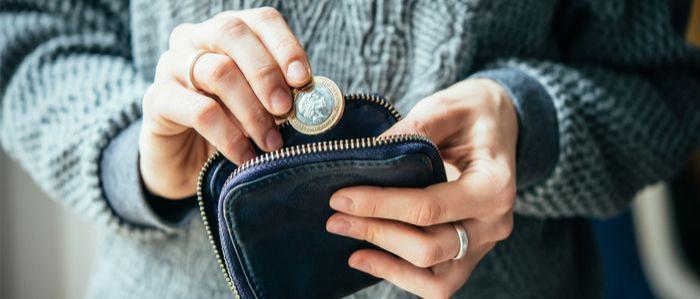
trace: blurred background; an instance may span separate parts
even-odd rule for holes
[[[82,298],[85,290],[98,244],[97,233],[94,228],[52,200],[36,186],[26,173],[0,150],[0,298],[56,298]]]

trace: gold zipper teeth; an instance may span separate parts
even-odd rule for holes
[[[225,277],[225,280],[231,291],[236,299],[240,299],[240,296],[226,268],[222,257],[218,249],[217,249],[213,234],[208,219],[206,215],[203,197],[204,196],[202,188],[204,176],[207,170],[216,158],[218,158],[221,154],[217,151],[206,161],[198,177],[197,190],[197,195],[200,212],[203,221],[204,227],[211,245],[214,250],[214,255],[221,270]]]
[[[387,109],[397,121],[403,119],[399,111],[395,109],[395,108],[392,104],[376,95],[366,94],[352,94],[345,97],[349,100],[363,100],[372,102],[380,105]]]
[[[241,172],[251,167],[277,160],[286,157],[323,152],[358,149],[385,145],[398,142],[407,141],[420,141],[428,143],[438,150],[433,143],[425,136],[414,134],[401,134],[392,136],[376,137],[370,137],[316,142],[294,146],[263,154],[255,158],[244,163],[233,171],[225,181],[224,187],[236,176]],[[286,152],[290,154],[281,154]]]

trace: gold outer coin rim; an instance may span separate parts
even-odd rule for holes
[[[308,135],[316,135],[324,132],[335,126],[342,116],[344,109],[344,98],[340,89],[335,82],[328,78],[323,76],[314,76],[313,81],[310,85],[294,91],[294,102],[292,112],[289,119],[289,123],[293,128],[302,133]],[[306,91],[306,89],[310,89],[317,84],[326,87],[331,93],[335,106],[330,116],[325,121],[320,124],[311,126],[301,123],[296,117],[296,103],[297,95]]]

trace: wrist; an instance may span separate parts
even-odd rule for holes
[[[543,180],[550,176],[554,169],[558,160],[559,152],[559,139],[557,115],[553,102],[548,92],[536,77],[517,69],[506,68],[482,71],[474,74],[470,78],[490,80],[497,83],[503,87],[512,106],[515,111],[517,122],[518,137],[516,152],[518,188],[526,188]]]
[[[194,209],[195,205],[193,200],[172,202],[172,204],[161,205],[154,202],[153,198],[143,184],[140,168],[138,140],[141,122],[139,121],[132,124],[121,132],[109,142],[102,155],[100,167],[103,192],[110,208],[126,222],[137,225],[160,228],[170,230],[184,223]]]
[[[196,180],[201,164],[190,161],[188,155],[192,154],[192,151],[182,150],[184,146],[179,143],[179,140],[165,139],[161,136],[142,130],[139,140],[138,159],[138,170],[143,190],[151,195],[170,200],[178,200],[190,197],[194,194],[196,187]],[[169,144],[171,147],[164,147],[163,144]]]
[[[472,81],[480,87],[480,89],[484,90],[487,98],[498,106],[503,106],[504,110],[509,110],[516,111],[506,89],[498,82],[494,80],[487,78],[475,78],[473,79],[467,79],[468,81]]]

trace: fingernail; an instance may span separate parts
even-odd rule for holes
[[[265,143],[267,148],[271,150],[275,150],[280,148],[282,145],[282,141],[281,136],[279,132],[276,128],[271,128],[267,133],[265,139]]]
[[[292,101],[290,93],[286,89],[282,88],[278,88],[278,89],[274,91],[271,97],[271,107],[274,113],[279,114],[283,114],[288,112],[291,107],[291,101]]]
[[[349,231],[351,224],[347,220],[334,218],[328,221],[326,229],[330,232],[343,235],[347,235]]]
[[[289,81],[293,83],[300,83],[298,84],[306,83],[309,79],[309,74],[308,70],[305,66],[301,61],[293,61],[288,67],[287,72],[287,76]]]
[[[371,265],[365,261],[361,259],[352,259],[348,262],[351,267],[361,271],[369,273],[371,270]]]
[[[354,208],[353,203],[351,199],[343,196],[337,196],[339,197],[335,197],[331,198],[330,203],[329,202],[331,208],[338,211],[347,212],[352,212]]]

